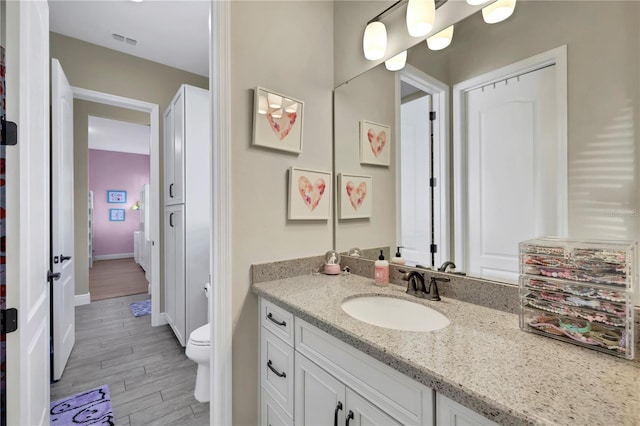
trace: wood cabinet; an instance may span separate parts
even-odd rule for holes
[[[211,215],[211,171],[209,91],[188,85],[182,85],[164,114],[164,203],[165,207],[164,222],[164,235],[165,309],[167,319],[180,343],[184,346],[193,330],[207,323],[207,306],[204,288],[209,280],[209,239]]]

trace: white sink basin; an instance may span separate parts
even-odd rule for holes
[[[350,316],[366,323],[385,328],[407,331],[433,331],[441,329],[450,324],[449,319],[441,313],[426,306],[407,300],[389,297],[373,296],[363,296],[344,301],[340,307]]]

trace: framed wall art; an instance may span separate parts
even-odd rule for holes
[[[107,190],[107,202],[110,203],[126,203],[127,197],[127,192],[123,190]]]
[[[329,172],[291,167],[289,171],[288,214],[288,220],[329,220],[331,213],[331,202],[332,174]]]
[[[338,193],[339,219],[348,219],[371,218],[372,214],[372,202],[373,194],[372,177],[369,176],[342,173],[338,175]]]
[[[391,139],[391,127],[387,125],[376,123],[366,120],[361,120],[360,125],[360,163],[365,164],[388,166],[390,165]]]
[[[304,103],[291,97],[257,86],[255,90],[254,100],[253,145],[287,152],[298,153],[302,152],[303,121]]]
[[[125,209],[109,209],[109,221],[125,221]]]

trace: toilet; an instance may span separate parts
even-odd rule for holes
[[[200,402],[208,402],[210,399],[210,392],[209,388],[210,380],[210,352],[211,348],[210,337],[210,324],[208,323],[192,331],[190,335],[186,348],[186,356],[198,364],[196,382],[194,393],[195,399]]]
[[[196,382],[194,393],[195,399],[200,402],[210,402],[210,354],[211,350],[210,333],[210,322],[191,332],[186,348],[186,356],[198,364]],[[205,287],[205,296],[208,298],[211,287],[209,283]]]

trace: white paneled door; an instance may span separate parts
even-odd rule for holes
[[[17,331],[7,335],[7,423],[21,425],[49,425],[50,383],[49,283],[47,277],[50,259],[49,236],[50,146],[49,93],[49,15],[47,1],[6,1],[6,9],[7,119],[18,124],[18,144],[7,148],[7,242],[7,307],[19,309]]]
[[[518,242],[539,236],[557,234],[557,186],[560,179],[558,175],[558,133],[557,129],[555,65],[515,77],[466,92],[466,115],[467,121],[466,150],[467,175],[466,212],[467,232],[466,237],[467,257],[465,261],[467,273],[508,280],[518,280]]]
[[[53,305],[53,379],[58,380],[62,375],[75,341],[75,265],[73,256],[74,250],[74,221],[73,198],[74,175],[73,150],[73,93],[70,85],[58,60],[52,58],[51,67],[52,84],[51,89],[52,173],[51,209],[52,207],[51,242],[53,261],[53,271],[60,274],[60,278],[54,281],[52,289]]]

